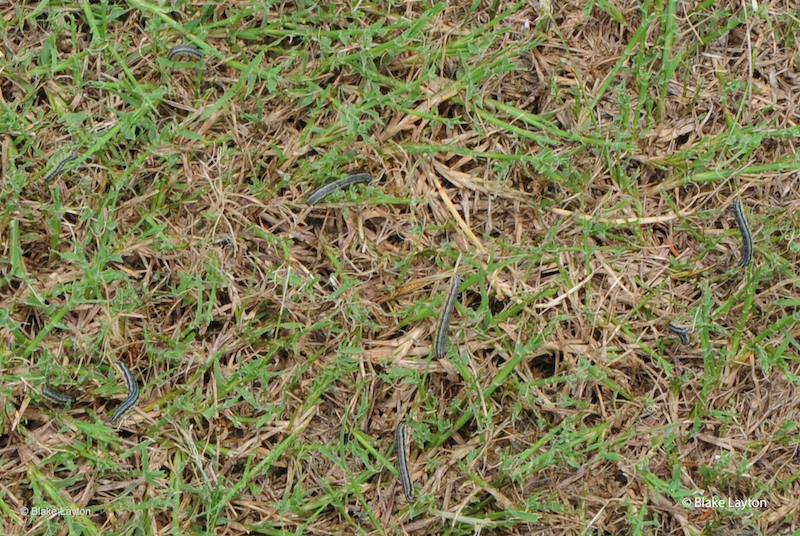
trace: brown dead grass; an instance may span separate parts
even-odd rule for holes
[[[772,267],[797,265],[798,168],[740,174],[739,170],[791,159],[797,150],[792,135],[740,143],[740,136],[795,127],[800,80],[796,67],[797,44],[785,44],[799,22],[788,3],[759,4],[767,16],[754,16],[704,46],[700,41],[718,13],[743,13],[735,1],[694,13],[695,4],[679,4],[673,54],[693,51],[678,65],[664,97],[656,83],[644,93],[646,115],[620,119],[640,96],[633,57],[613,72],[642,19],[637,3],[613,3],[627,22],[620,24],[598,7],[586,14],[584,2],[558,1],[546,40],[518,61],[530,69],[486,77],[471,95],[447,84],[463,66],[449,56],[441,60],[439,79],[422,84],[416,111],[463,120],[451,127],[393,108],[380,110],[383,127],[339,147],[336,131],[308,138],[308,123],[322,131],[341,122],[342,105],[359,104],[366,79],[354,70],[332,69],[316,83],[331,90],[331,108],[317,111],[286,81],[327,61],[319,49],[309,48],[306,64],[273,54],[265,58],[283,77],[274,90],[258,79],[246,98],[234,98],[208,117],[202,115],[236,85],[240,71],[208,58],[203,72],[176,68],[165,81],[155,51],[129,56],[128,69],[140,83],[169,89],[154,113],[167,125],[196,133],[156,147],[118,136],[54,184],[26,187],[0,229],[4,258],[10,256],[9,217],[17,220],[29,283],[13,277],[4,261],[0,303],[31,341],[51,319],[32,296],[64,296],[58,289],[86,278],[86,267],[51,255],[53,187],[64,204],[58,247],[62,253],[82,243],[87,260],[109,248],[120,257],[107,267],[123,275],[70,311],[28,359],[9,328],[1,330],[6,352],[1,478],[4,505],[14,512],[39,500],[33,471],[65,483],[57,492],[72,505],[94,508],[90,521],[104,533],[147,522],[147,533],[168,533],[175,518],[181,531],[235,534],[266,527],[318,534],[448,533],[452,515],[479,518],[503,511],[506,524],[482,534],[632,534],[637,511],[652,534],[782,534],[798,530],[797,431],[799,415],[797,324],[769,331],[794,309],[781,304],[800,295],[796,277]],[[117,121],[108,111],[131,113],[128,103],[100,85],[126,76],[94,55],[82,64],[85,86],[77,92],[69,72],[45,78],[0,72],[3,101],[24,101],[26,83],[36,89],[44,115],[33,119],[37,141],[19,152],[19,132],[2,136],[3,175],[14,165],[37,169],[70,137],[52,103],[58,98],[71,113],[84,113],[98,136]],[[555,120],[566,131],[608,139],[635,134],[630,152],[613,151],[566,140],[547,150],[570,165],[545,173],[545,164],[502,166],[464,152],[543,155],[543,148],[480,117],[470,99],[490,98]],[[450,340],[468,353],[481,390],[513,356],[514,343],[526,344],[545,329],[546,337],[492,396],[485,397],[447,360],[428,362],[436,318],[418,307],[444,291],[458,255],[465,273],[483,275],[462,297],[468,315],[456,317]],[[412,449],[414,482],[428,504],[409,519],[393,476],[385,469],[320,512],[313,499],[349,485],[366,466],[349,451],[339,460],[340,442],[360,429],[389,457],[393,429],[407,413],[420,423]],[[301,199],[330,170],[313,166],[333,149],[355,155],[340,170],[364,169],[380,177],[379,190],[413,204],[339,202],[310,210]],[[146,388],[119,436],[75,423],[95,423],[114,408],[121,392],[97,365],[125,358]],[[672,480],[712,496],[765,499],[769,507],[745,512],[684,508],[665,491]],[[85,395],[64,422],[58,411],[39,408],[31,396],[44,374],[69,376]],[[739,191],[756,234],[755,284],[726,271],[738,260],[740,240],[728,208]],[[489,21],[508,6],[483,6],[464,29],[468,3],[445,8],[429,31],[430,43],[444,43]],[[503,22],[488,57],[530,37],[539,9],[530,5]],[[108,39],[134,48],[153,44],[145,19],[135,10],[112,26]],[[382,76],[410,83],[421,79],[426,59],[411,53],[396,56],[379,69]],[[40,49],[48,37],[46,22],[4,36],[8,56]],[[687,348],[661,342],[671,317],[705,328]],[[429,448],[439,422],[454,422],[471,406],[482,410],[439,448]],[[205,485],[227,497],[224,526],[209,527]],[[238,386],[227,382],[267,355],[270,381]],[[154,509],[171,485],[177,474],[183,483],[176,513]],[[89,33],[57,40],[58,54],[66,57],[90,46]],[[71,472],[48,462],[60,448],[83,444]],[[518,313],[489,328],[476,313],[482,306],[496,314],[519,304]],[[36,518],[4,524],[7,534],[44,533]],[[87,206],[119,227],[107,234],[82,216]],[[102,208],[121,173],[129,178],[112,212]],[[663,28],[653,21],[643,41],[658,55]],[[351,370],[335,369],[345,341],[359,361]],[[454,147],[431,157],[406,150],[415,143]],[[782,367],[758,359],[787,340]],[[243,60],[221,36],[206,40],[227,57]],[[585,107],[610,75],[615,77],[594,110]],[[147,517],[116,502],[120,494],[150,510]],[[508,522],[515,510],[541,515],[539,522]],[[302,489],[308,508],[287,507],[288,496]],[[409,2],[393,16],[413,18],[423,6]],[[428,374],[424,393],[401,375]],[[265,470],[241,486],[252,465],[272,459]],[[148,239],[128,230],[163,225]],[[657,75],[663,65],[656,59],[638,66]],[[357,53],[359,44],[337,44],[339,54]],[[197,299],[214,306],[199,319]],[[280,45],[287,50],[304,42],[291,36]],[[525,130],[525,124],[495,111],[496,116]],[[167,196],[162,209],[149,209],[158,195]],[[242,22],[258,28],[260,13]],[[766,331],[755,352],[748,343]],[[180,286],[191,279],[215,284]],[[525,256],[534,244],[541,257]]]

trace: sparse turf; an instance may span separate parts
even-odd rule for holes
[[[0,2],[0,534],[395,534],[700,535],[800,534],[800,409],[799,158],[800,12],[790,2],[716,1],[396,2],[392,3],[168,2]],[[434,359],[433,336],[454,273],[464,280],[444,359]],[[394,430],[406,421],[416,502],[407,504],[395,466]],[[142,389],[138,405],[114,429],[108,420],[127,392],[112,363],[126,361]],[[360,170],[377,177],[308,207],[304,197],[324,183]],[[738,194],[754,235],[754,262],[740,270],[741,238],[730,207]],[[79,397],[64,408],[41,395],[47,384]],[[166,59],[170,48],[192,43],[205,57]],[[667,327],[669,321],[693,327],[686,346]],[[73,148],[80,153],[56,177],[43,180]],[[696,497],[747,501],[751,504],[695,505]],[[82,509],[81,514],[23,512],[23,508]]]

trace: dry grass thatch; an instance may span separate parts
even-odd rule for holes
[[[796,155],[800,13],[787,2],[652,3],[614,2],[312,4],[236,2],[158,4],[135,0],[74,5],[0,3],[0,112],[2,195],[0,229],[1,505],[3,534],[196,533],[233,534],[787,534],[798,531],[800,323],[797,246],[800,164]],[[409,426],[411,469],[418,502],[408,506],[396,476],[393,430],[404,420]],[[432,341],[452,276],[464,278],[445,359],[434,359]],[[111,365],[120,358],[130,366],[141,388],[140,402],[116,430],[107,423],[126,391]],[[323,183],[359,170],[377,177],[309,208],[303,198]],[[730,207],[739,195],[756,242],[752,264],[739,270],[742,240]],[[45,384],[61,385],[79,399],[65,409],[41,396]],[[169,49],[181,41],[197,45],[205,57],[167,59]],[[81,155],[53,179],[44,176],[73,147]],[[666,328],[670,321],[692,327],[687,346]],[[23,508],[83,508],[83,514],[23,512]],[[698,497],[741,501],[702,505]]]

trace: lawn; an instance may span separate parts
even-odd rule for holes
[[[800,278],[800,156],[800,10],[790,2],[569,0],[517,2],[175,2],[86,0],[77,2],[0,2],[0,533],[11,535],[179,534],[348,535],[800,535]],[[135,406],[113,426],[110,419],[129,392],[117,360],[127,365],[141,393]],[[412,503],[401,485],[395,430],[405,423]],[[313,191],[357,172],[370,175],[315,202]],[[48,387],[75,398],[65,405],[44,396]],[[455,299],[451,320],[441,324],[446,303]],[[744,265],[749,233],[753,260]]]

